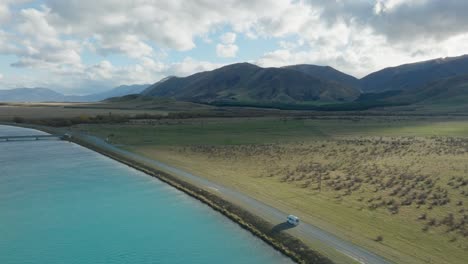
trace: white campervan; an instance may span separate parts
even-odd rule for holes
[[[289,215],[287,218],[287,222],[290,224],[297,226],[298,225],[300,221],[298,217],[293,215]]]

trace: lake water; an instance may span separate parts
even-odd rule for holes
[[[291,263],[288,259],[220,214],[185,194],[143,173],[75,144],[57,140],[39,140],[41,141],[0,142],[0,264],[23,264],[126,263],[138,264],[149,263]],[[0,136],[42,134],[37,131],[0,125]]]

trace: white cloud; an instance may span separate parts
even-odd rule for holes
[[[288,47],[265,53],[258,59],[255,63],[261,66],[270,67],[276,67],[294,64],[309,64],[328,65],[358,77],[362,77],[370,73],[371,70],[376,70],[392,66],[431,59],[441,57],[456,56],[462,54],[468,54],[468,46],[464,45],[468,40],[468,34],[460,35],[450,38],[440,43],[433,41],[429,41],[416,46],[408,46],[404,44],[391,46],[387,45],[385,37],[372,35],[371,29],[361,31],[360,34],[351,33],[349,39],[345,45],[332,45],[324,41],[324,47],[320,46],[319,42],[312,42],[315,49],[298,49]]]
[[[32,0],[0,0],[0,23],[6,24],[11,18],[12,16],[10,8],[10,6],[15,5],[23,4]]]
[[[137,36],[133,35],[119,35],[104,37],[100,35],[95,35],[93,39],[97,42],[94,44],[90,44],[90,48],[95,51],[105,56],[111,54],[117,53],[118,54],[124,54],[131,58],[135,58],[150,57],[153,55],[153,48],[144,42],[140,40]]]
[[[76,41],[68,40],[63,40],[57,30],[49,24],[47,20],[50,10],[46,8],[42,10],[32,9],[25,9],[21,10],[17,19],[18,23],[16,26],[17,34],[7,33],[0,31],[0,53],[13,54],[18,57],[18,61],[11,65],[15,67],[23,67],[46,68],[53,71],[64,67],[77,66],[81,65],[80,46]]]
[[[207,13],[206,4],[202,2],[192,1],[188,2],[184,1],[144,1],[140,0],[134,1],[90,0],[73,1],[49,0],[48,3],[58,18],[56,22],[58,26],[65,25],[69,32],[86,36],[93,34],[98,34],[105,38],[128,34],[138,36],[141,41],[147,40],[161,47],[179,50],[189,50],[195,47],[194,37],[203,35],[209,31],[211,27],[219,23],[224,19],[216,11]]]
[[[224,32],[216,45],[216,56],[223,58],[234,58],[238,53],[240,44],[235,41],[241,36],[250,38],[253,44],[256,39],[278,43],[276,50],[259,50],[250,59],[263,66],[279,66],[298,63],[305,63],[329,65],[359,76],[387,66],[437,57],[458,55],[468,52],[468,47],[464,44],[468,39],[468,1],[452,0],[437,1],[421,0],[339,0],[333,1],[311,0],[259,0],[253,1],[231,0],[156,1],[148,0],[68,0],[43,0],[41,6],[27,6],[28,0],[0,0],[0,54],[14,55],[17,61],[12,66],[34,68],[50,81],[67,87],[111,85],[127,82],[153,82],[167,75],[185,75],[219,66],[219,63],[191,59],[191,50],[197,48],[196,43],[204,44],[213,41],[223,28],[230,28],[230,32]],[[94,52],[93,65],[86,65],[82,58],[84,51]],[[126,66],[111,60],[116,53],[127,59]],[[177,63],[163,54],[175,54],[187,58]],[[33,77],[27,77],[23,83],[29,82]],[[37,83],[44,83],[38,79]]]
[[[0,23],[3,23],[9,19],[10,15],[10,14],[8,6],[4,3],[0,3]]]
[[[220,39],[221,43],[217,44],[216,49],[217,56],[220,57],[226,58],[235,57],[239,48],[238,47],[235,43],[236,39],[236,34],[232,32],[227,32],[222,35],[221,35]]]
[[[0,54],[14,54],[16,51],[17,50],[15,44],[11,43],[10,40],[12,38],[11,34],[8,33],[0,29]]]
[[[375,4],[374,10],[376,14],[380,14],[392,12],[392,11],[401,6],[421,6],[427,3],[429,1],[425,0],[377,0]]]
[[[68,33],[88,37],[93,34],[99,34],[103,39],[114,38],[118,35],[132,35],[138,37],[140,41],[152,43],[160,47],[183,51],[195,48],[194,39],[198,37],[203,39],[214,29],[222,25],[231,25],[234,31],[253,37],[259,34],[265,36],[269,34],[276,36],[299,32],[300,27],[304,25],[304,19],[311,15],[310,7],[301,1],[294,1],[284,0],[280,1],[272,0],[243,1],[235,0],[218,1],[212,0],[199,0],[189,1],[177,0],[169,1],[125,0],[116,2],[111,0],[73,0],[69,1],[55,0],[45,0],[55,17],[51,20],[55,26]],[[235,32],[225,35],[226,39],[235,36]],[[266,6],[268,6],[268,12],[264,12]]]
[[[102,61],[97,64],[93,65],[87,69],[87,74],[91,80],[111,79],[114,75],[112,73],[115,69],[111,62],[105,60],[103,61]]]
[[[220,38],[221,42],[224,44],[231,44],[235,43],[236,39],[236,34],[232,32],[225,32]]]
[[[278,43],[281,48],[286,49],[296,49],[302,47],[304,45],[304,41],[303,39],[299,39],[299,40],[295,42],[296,41],[284,41],[282,40]]]
[[[457,7],[462,9],[465,4],[461,1],[453,1],[449,0],[444,2],[420,0],[390,0],[376,1],[370,5],[370,1],[333,1],[327,2],[318,1],[311,1],[310,9],[304,7],[302,11],[307,14],[302,27],[298,21],[296,28],[300,28],[299,41],[284,41],[279,43],[281,48],[271,52],[266,52],[257,61],[258,65],[269,66],[279,66],[302,63],[329,65],[354,75],[361,77],[373,71],[386,67],[439,57],[460,55],[468,52],[468,47],[462,44],[466,34],[460,32],[460,26],[453,22],[455,18],[462,19],[460,11],[456,11]],[[296,32],[294,26],[287,30],[280,30],[275,32]],[[449,10],[455,16],[450,18]],[[278,28],[284,28],[280,22]],[[468,32],[468,28],[461,31]]]
[[[371,28],[375,35],[380,35],[391,41],[402,41],[406,39],[437,38],[459,34],[468,30],[468,19],[464,12],[468,6],[466,1],[451,0],[441,1],[416,0],[330,1],[308,0],[310,1],[274,0],[240,1],[228,0],[222,2],[211,0],[195,0],[190,2],[179,0],[169,1],[125,0],[116,2],[111,0],[72,0],[68,1],[56,0],[45,0],[45,4],[51,9],[48,22],[60,32],[83,38],[99,35],[99,40],[96,44],[95,50],[104,54],[122,53],[132,57],[150,56],[151,45],[178,50],[189,50],[195,47],[194,38],[210,39],[206,36],[214,29],[222,25],[230,25],[234,31],[252,37],[283,37],[293,35],[302,36],[306,39],[314,38],[333,43],[333,37],[340,33],[333,29],[338,24],[348,27],[352,25],[366,29]],[[233,57],[237,47],[233,46],[219,46],[219,55]],[[236,37],[235,33],[227,33],[225,37]],[[133,43],[126,47],[124,43]],[[266,5],[269,12],[264,12]],[[229,43],[219,43],[225,45]]]
[[[198,61],[193,59],[189,57],[188,57],[183,60],[183,61],[175,63],[173,63],[167,67],[164,72],[167,76],[171,75],[182,76],[187,76],[197,72],[212,70],[222,66],[224,65],[219,63],[214,63],[206,61]]]
[[[188,57],[181,61],[176,63],[164,64],[147,57],[143,57],[135,64],[123,66],[114,65],[110,61],[104,60],[92,65],[69,69],[64,69],[60,72],[56,71],[53,81],[45,83],[43,81],[39,86],[58,88],[66,94],[86,94],[91,93],[125,84],[142,84],[146,83],[151,84],[169,75],[187,76],[197,72],[211,70],[223,66],[222,64],[218,64],[205,61],[198,61]],[[36,85],[31,85],[31,80],[24,75],[21,80],[16,77],[16,84],[9,80],[8,85],[18,87],[20,82],[24,86],[38,86]],[[44,72],[44,77],[51,73]]]
[[[216,52],[218,57],[229,58],[235,57],[238,50],[238,46],[233,44],[217,44],[216,48]]]

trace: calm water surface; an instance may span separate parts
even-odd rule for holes
[[[291,263],[285,257],[223,216],[183,193],[145,174],[77,145],[57,140],[0,142],[0,264],[21,264],[36,263],[41,264],[110,263]],[[0,136],[42,134],[37,131],[0,125]]]

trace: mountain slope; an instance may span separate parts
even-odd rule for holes
[[[282,68],[289,69],[299,71],[311,76],[317,78],[329,81],[334,81],[346,86],[354,87],[355,88],[359,88],[360,84],[359,79],[347,74],[337,70],[329,66],[321,66],[305,64],[301,64],[297,65],[286,66]]]
[[[263,68],[247,63],[239,63],[230,65],[211,71],[198,73],[184,78],[172,77],[157,83],[145,90],[142,94],[148,96],[169,97],[181,100],[196,102],[215,102],[219,101],[236,102],[270,102],[293,103],[318,101],[325,102],[350,101],[354,100],[360,94],[357,89],[337,83],[315,78],[299,71],[282,68]]]
[[[387,68],[373,73],[361,79],[361,87],[363,92],[381,92],[391,90],[407,90],[416,89],[429,83],[441,79],[461,75],[468,74],[468,55],[458,57],[444,58],[431,60],[417,63],[407,64],[395,67]]]
[[[52,90],[45,88],[15,88],[17,89],[4,90],[0,90],[0,102],[35,102],[56,101],[61,101],[65,100],[65,96]]]
[[[397,95],[391,96],[385,99],[387,101],[413,103],[429,105],[434,104],[463,104],[468,105],[468,74],[442,79],[441,79],[415,89],[401,92]]]

